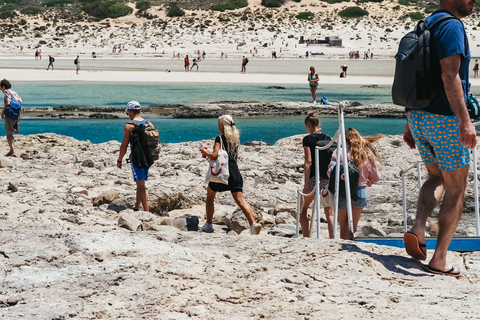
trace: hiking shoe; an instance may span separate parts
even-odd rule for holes
[[[260,233],[261,227],[261,225],[256,222],[254,222],[250,227],[250,232],[252,235],[256,235]]]
[[[213,225],[208,223],[206,223],[202,226],[201,230],[204,232],[208,233],[212,233],[214,232]]]

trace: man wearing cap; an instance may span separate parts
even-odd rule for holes
[[[142,204],[144,211],[149,211],[148,202],[147,191],[145,185],[145,181],[148,180],[148,168],[138,168],[131,162],[131,166],[133,174],[134,180],[137,186],[136,197],[136,203],[134,209],[137,212],[140,208],[140,204]],[[126,153],[128,145],[129,145],[132,132],[136,125],[130,123],[126,123],[124,129],[124,136],[120,148],[119,157],[117,161],[117,167],[121,169],[122,167],[122,160]],[[127,103],[126,113],[132,121],[140,125],[145,124],[146,120],[140,116],[141,111],[141,107],[138,101],[131,101]]]

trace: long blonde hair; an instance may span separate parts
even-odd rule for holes
[[[236,159],[238,155],[237,154],[238,148],[240,144],[239,136],[239,132],[235,125],[233,118],[229,115],[224,115],[219,117],[218,122],[219,123],[223,124],[224,128],[224,135],[226,139],[228,146],[228,151],[229,149]]]
[[[371,161],[374,166],[377,166],[376,162],[382,162],[381,157],[373,144],[384,136],[380,134],[373,137],[362,137],[357,130],[353,128],[348,128],[345,133],[346,142],[350,147],[350,158],[359,169],[366,165],[367,161]]]

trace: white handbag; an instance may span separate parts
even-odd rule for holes
[[[228,185],[229,174],[229,170],[228,163],[229,159],[227,151],[224,150],[223,141],[220,135],[220,139],[221,147],[218,152],[216,160],[209,160],[209,165],[206,177],[205,182],[213,182],[220,183]]]

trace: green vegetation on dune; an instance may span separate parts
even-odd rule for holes
[[[343,10],[338,13],[339,15],[340,16],[344,18],[358,18],[369,15],[368,11],[365,10],[359,7],[350,7]]]
[[[408,14],[411,19],[415,21],[421,20],[425,18],[425,15],[419,12],[412,12]]]
[[[242,8],[248,6],[248,1],[246,0],[228,0],[223,3],[211,6],[211,10],[217,11],[234,10],[240,8]]]
[[[261,3],[263,6],[268,7],[280,7],[284,4],[285,0],[262,0]]]
[[[100,1],[95,1],[82,6],[82,10],[90,16],[96,18],[97,20],[101,20],[107,18],[116,18],[127,15],[133,12],[133,9],[127,5],[121,4],[115,1],[108,1],[104,2]]]
[[[303,12],[296,15],[297,20],[298,19],[305,20],[312,20],[314,16],[314,14],[310,12]]]
[[[167,11],[167,16],[170,17],[178,17],[183,16],[185,15],[185,11],[178,6],[180,5],[176,2],[171,2],[168,4]]]

